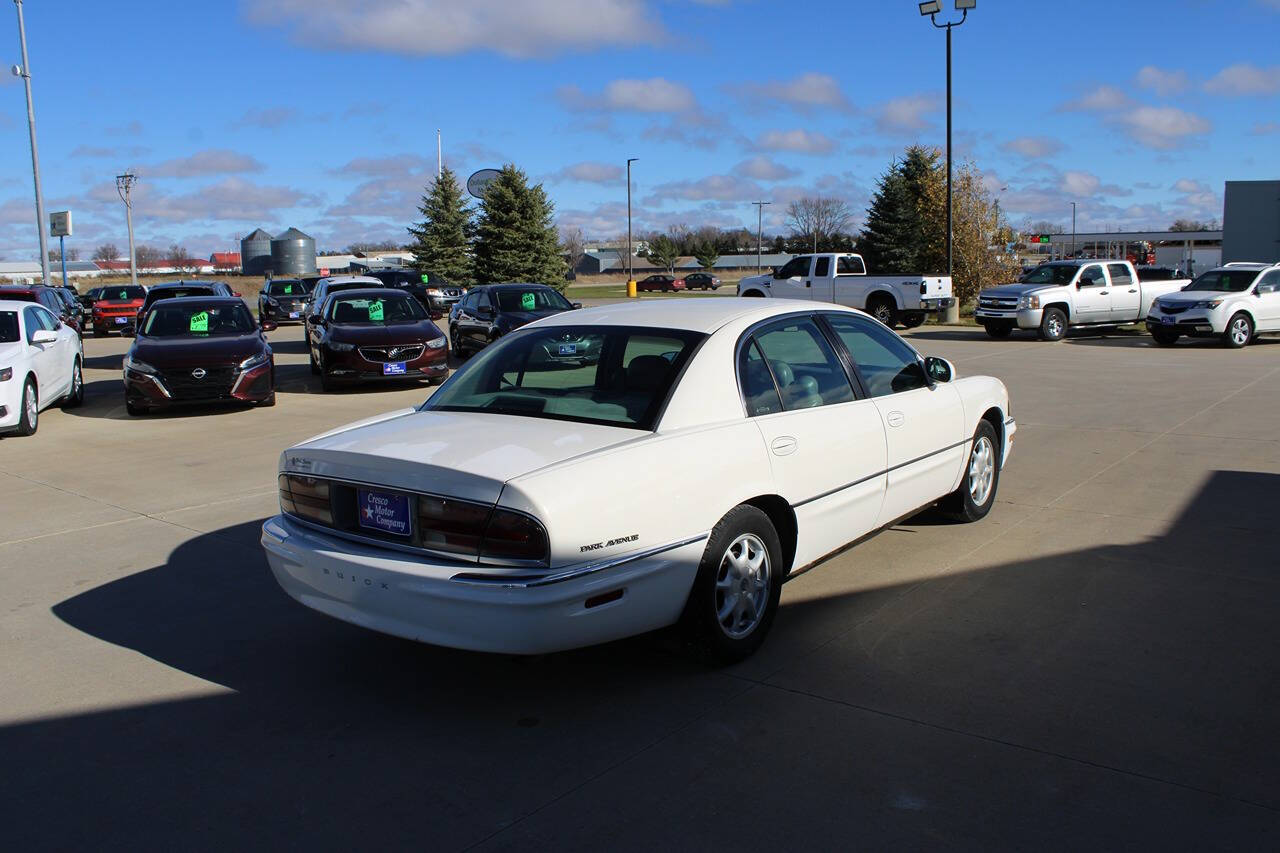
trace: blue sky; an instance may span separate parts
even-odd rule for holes
[[[332,249],[367,239],[400,239],[435,168],[435,128],[443,128],[446,161],[461,173],[512,161],[546,185],[563,224],[603,239],[625,232],[625,159],[633,156],[636,229],[705,224],[754,226],[754,199],[771,199],[770,224],[779,230],[787,200],[813,193],[842,196],[861,216],[878,175],[906,144],[943,144],[943,36],[918,15],[915,2],[712,0],[254,0],[194,3],[27,0],[25,4],[46,205],[75,212],[76,244],[87,254],[103,241],[128,245],[113,176],[129,165],[141,176],[134,209],[138,240],[163,247],[177,241],[199,254],[235,248],[238,238],[259,225],[274,233],[295,224]],[[983,0],[954,38],[956,156],[973,158],[1015,224],[1029,218],[1069,222],[1071,200],[1079,204],[1080,228],[1165,227],[1177,216],[1219,219],[1225,179],[1280,179],[1280,0],[1035,3]],[[25,109],[20,80],[0,77],[0,254],[13,261],[36,256],[36,242]],[[0,19],[8,34],[5,67],[18,61],[15,15],[4,3]]]

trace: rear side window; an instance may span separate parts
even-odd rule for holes
[[[837,275],[864,275],[866,271],[864,263],[860,257],[842,256],[837,259]]]
[[[1127,266],[1123,264],[1109,264],[1108,266],[1112,282],[1115,287],[1132,285],[1132,277],[1129,272]]]
[[[771,414],[782,411],[782,404],[770,370],[755,341],[751,339],[742,351],[739,363],[739,373],[743,400],[749,417]]]
[[[16,311],[0,311],[0,343],[13,343],[19,341],[19,328],[18,315]]]
[[[756,333],[755,340],[768,364],[781,396],[782,407],[787,411],[848,402],[854,399],[853,391],[844,369],[827,339],[811,319],[788,319],[768,326]]]

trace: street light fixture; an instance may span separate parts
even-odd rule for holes
[[[43,198],[40,173],[34,111],[32,98],[31,77],[25,34],[25,26],[22,0],[14,0],[17,13],[21,51],[21,65],[14,65],[11,70],[14,75],[23,78],[26,96],[36,209],[42,276],[42,283],[48,285],[51,277],[50,272],[47,231],[48,227]]]
[[[946,181],[947,195],[946,203],[947,225],[947,276],[951,276],[953,272],[953,211],[952,166],[952,29],[961,25],[967,20],[968,11],[976,8],[976,0],[955,0],[955,9],[962,12],[961,20],[940,24],[935,17],[941,11],[941,2],[932,0],[918,4],[921,16],[929,16],[934,27],[946,30],[946,165],[947,177]],[[959,308],[958,304],[948,309],[947,322],[956,322],[959,318]]]

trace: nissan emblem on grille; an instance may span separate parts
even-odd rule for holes
[[[197,380],[202,379],[206,376],[206,371],[202,368],[196,368],[191,372],[191,376]]]

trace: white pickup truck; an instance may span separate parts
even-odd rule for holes
[[[801,299],[831,302],[864,310],[891,328],[899,322],[909,329],[923,324],[928,314],[954,305],[951,277],[916,275],[869,276],[861,255],[849,253],[819,253],[794,257],[773,273],[748,277],[739,281],[737,295],[743,297],[767,297]]]
[[[1103,327],[1135,323],[1145,319],[1154,298],[1179,291],[1190,283],[1189,279],[1142,281],[1131,262],[1110,260],[1065,260],[1043,264],[1023,277],[1020,282],[982,290],[974,316],[992,338],[1006,338],[1015,329],[1036,330],[1042,340],[1055,341],[1062,339],[1070,327]]]

